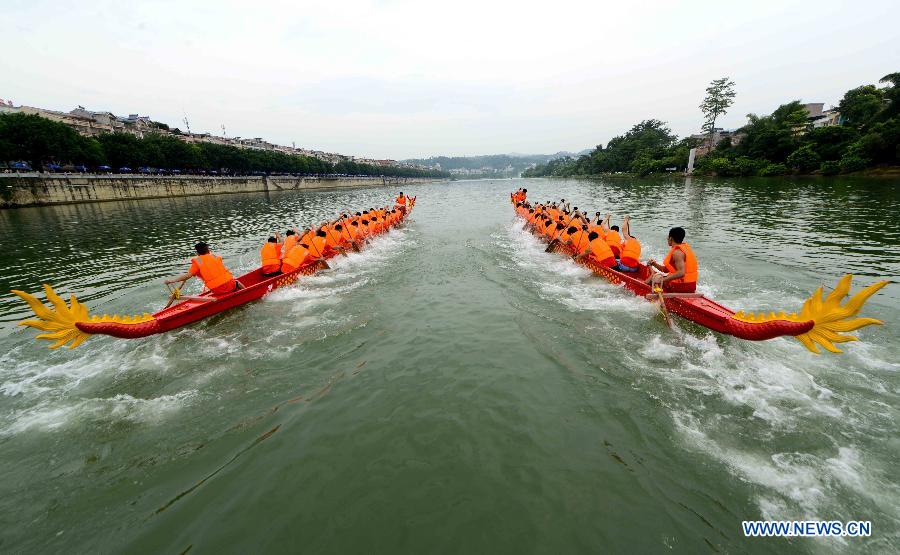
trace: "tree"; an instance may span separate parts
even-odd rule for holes
[[[888,100],[888,104],[885,108],[886,117],[892,117],[900,115],[900,71],[883,76],[878,82],[891,85],[883,90],[884,98]]]
[[[706,96],[699,107],[704,115],[704,121],[702,130],[708,134],[710,150],[715,147],[712,143],[716,120],[719,116],[724,115],[729,107],[733,104],[733,100],[736,95],[734,88],[735,83],[726,77],[712,81],[706,91]]]
[[[787,165],[802,172],[808,172],[817,169],[821,166],[822,160],[820,156],[809,143],[796,150],[787,157]]]
[[[799,101],[794,101],[780,106],[770,116],[757,116],[753,114],[748,114],[749,123],[740,130],[746,135],[738,145],[733,148],[735,154],[781,163],[786,161],[787,156],[799,147],[800,137],[798,131],[802,131],[806,125],[807,112]]]
[[[846,119],[849,124],[857,126],[863,126],[870,122],[881,110],[883,106],[884,92],[873,85],[865,85],[847,91],[840,102],[839,107],[840,112]]]

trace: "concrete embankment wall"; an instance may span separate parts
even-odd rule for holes
[[[442,181],[438,179],[420,178],[374,177],[296,177],[287,176],[248,177],[106,175],[80,175],[0,174],[0,208],[7,208],[88,202],[200,195],[290,190],[308,190],[353,187],[414,184]]]

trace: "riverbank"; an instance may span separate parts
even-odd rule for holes
[[[221,194],[291,190],[306,190],[367,187],[389,185],[399,186],[444,181],[436,178],[374,177],[367,176],[351,177],[244,176],[240,177],[119,175],[92,175],[88,174],[66,175],[33,173],[29,174],[0,174],[0,209],[77,203]]]
[[[755,178],[761,177],[766,178],[814,177],[831,178],[836,176],[824,174],[820,171],[806,173],[800,172],[765,175],[722,175],[695,171],[692,175],[685,175],[681,172],[670,172],[662,173],[656,172],[645,175],[629,172],[602,173],[590,174],[581,174],[566,176],[536,176],[522,177],[526,179],[601,179],[619,178],[624,179],[647,178],[670,178],[674,176],[695,177],[723,177],[732,178],[736,177]],[[840,174],[840,177],[875,177],[896,178],[900,177],[900,166],[878,166],[855,172]]]

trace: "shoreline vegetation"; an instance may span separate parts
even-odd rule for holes
[[[346,160],[334,164],[313,157],[266,150],[243,149],[234,146],[205,143],[187,143],[172,136],[150,133],[141,138],[125,133],[106,133],[93,137],[82,136],[65,124],[31,114],[0,114],[0,163],[11,161],[28,161],[36,171],[50,164],[65,164],[94,169],[103,168],[109,172],[123,167],[130,170],[144,167],[176,170],[181,173],[213,173],[231,175],[258,175],[281,174],[304,175],[330,175],[438,178],[448,178],[450,173],[434,170],[364,164]]]
[[[522,177],[592,177],[618,175],[662,175],[685,171],[691,149],[696,148],[704,154],[696,159],[693,176],[730,176],[851,175],[900,176],[900,72],[885,75],[879,82],[886,86],[864,85],[847,91],[837,107],[840,112],[839,124],[817,127],[812,124],[806,108],[798,99],[779,106],[770,116],[748,115],[748,123],[729,136],[714,143],[715,119],[725,113],[733,93],[723,101],[715,96],[727,78],[715,81],[701,107],[707,116],[703,127],[709,138],[688,137],[679,139],[664,122],[654,119],[644,120],[622,135],[582,156],[559,158],[526,170]],[[711,118],[706,106],[719,103]]]

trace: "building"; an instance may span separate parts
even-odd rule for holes
[[[49,110],[28,106],[14,106],[12,102],[0,100],[0,114],[15,113],[34,114],[67,125],[83,136],[92,137],[107,133],[128,133],[142,138],[149,133],[167,134],[190,144],[205,143],[214,144],[246,149],[278,152],[290,155],[298,155],[312,157],[333,164],[349,160],[354,158],[335,153],[278,145],[267,141],[260,137],[250,138],[217,136],[209,133],[171,132],[167,126],[152,121],[149,116],[134,114],[124,117],[118,117],[107,111],[91,111],[80,105],[69,112]],[[393,160],[358,159],[359,162],[383,167],[403,165]]]
[[[700,143],[696,148],[696,156],[703,156],[711,150],[710,143],[713,149],[726,139],[730,139],[732,147],[738,144],[746,135],[738,130],[726,130],[722,128],[714,128],[713,130],[711,144],[710,142],[710,135],[707,133],[700,133],[691,135],[690,138],[700,141]]]
[[[841,125],[843,124],[844,120],[838,109],[834,107],[828,110],[824,110],[819,117],[811,120],[811,124],[813,128],[825,127]]]

